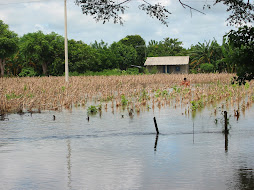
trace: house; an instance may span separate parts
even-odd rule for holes
[[[165,73],[184,74],[188,74],[189,72],[189,56],[165,56],[163,57],[147,57],[147,59],[144,65],[150,72],[155,66],[157,69],[158,73]]]

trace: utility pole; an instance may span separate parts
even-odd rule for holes
[[[69,81],[68,77],[69,79],[69,75],[68,62],[68,46],[67,31],[67,11],[66,0],[64,0],[64,8],[65,24],[65,81],[67,82]]]

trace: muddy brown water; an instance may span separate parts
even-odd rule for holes
[[[91,116],[88,122],[86,110],[81,108],[75,109],[71,112],[67,111],[59,112],[44,112],[40,114],[8,115],[8,120],[0,122],[0,189],[100,189],[193,189],[203,189],[207,190],[222,189],[254,189],[254,106],[236,120],[232,110],[228,110],[230,130],[226,144],[223,132],[223,115],[219,113],[215,116],[212,110],[206,109],[196,114],[195,118],[187,114],[181,109],[164,108],[142,112],[131,119],[126,111],[107,112],[103,110],[102,115]],[[157,138],[153,120],[154,115],[156,117],[160,133]],[[54,114],[56,119],[52,120]]]

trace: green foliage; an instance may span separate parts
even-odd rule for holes
[[[245,86],[245,89],[249,89],[250,85],[249,81],[248,83],[247,81],[244,86]]]
[[[175,85],[172,87],[175,92],[180,93],[181,92],[181,88],[179,88]]]
[[[41,75],[41,74],[46,75],[48,74],[48,68],[50,67],[51,70],[58,69],[53,67],[57,65],[52,65],[52,63],[58,63],[62,61],[58,59],[60,58],[58,57],[63,56],[63,51],[64,45],[63,47],[64,38],[60,36],[53,32],[49,34],[43,34],[43,32],[39,31],[38,32],[25,34],[21,39],[20,48],[22,53],[25,57],[25,60],[27,64],[34,64],[36,69],[36,72]],[[59,74],[58,72],[55,73]]]
[[[120,42],[125,45],[128,46],[130,46],[136,49],[137,55],[136,62],[131,63],[134,65],[136,65],[143,66],[145,61],[146,55],[145,56],[146,51],[146,47],[144,39],[139,35],[129,35],[119,41]]]
[[[141,95],[139,99],[140,101],[144,100],[148,100],[149,98],[148,92],[144,89],[143,89],[141,93]]]
[[[128,101],[124,95],[121,95],[121,102],[122,106],[126,106],[128,103]]]
[[[81,76],[83,74],[81,74],[76,71],[72,72],[69,72],[69,76]]]
[[[34,96],[35,95],[31,93],[26,95],[28,98],[33,98]]]
[[[18,48],[18,39],[17,34],[12,31],[9,30],[9,26],[6,24],[1,20],[0,21],[0,77],[3,77],[4,75],[5,69],[6,59],[11,57],[13,54],[17,52]]]
[[[222,46],[219,45],[216,40],[197,44],[187,50],[182,47],[182,42],[177,39],[166,38],[160,41],[151,40],[147,45],[142,37],[138,35],[129,35],[119,41],[109,45],[103,41],[99,42],[95,41],[93,44],[88,45],[81,41],[72,40],[68,40],[69,58],[69,72],[70,76],[90,75],[118,75],[139,74],[139,69],[135,68],[131,68],[131,65],[138,65],[143,66],[146,55],[155,57],[158,56],[169,56],[190,55],[191,62],[190,67],[191,73],[206,72],[237,72],[239,81],[249,80],[254,78],[254,47],[253,42],[254,30],[252,26],[249,27],[245,26],[240,28],[236,31],[232,30],[224,37]],[[44,34],[40,31],[26,34],[19,39],[15,33],[9,30],[8,26],[0,20],[0,59],[1,77],[6,72],[8,76],[40,76],[45,75],[62,76],[64,73],[64,37],[53,32],[49,34]],[[158,70],[155,65],[149,72],[145,67],[144,73],[149,74],[156,74]]]
[[[95,106],[92,105],[88,107],[87,112],[89,114],[96,114],[98,112],[98,108]]]
[[[217,67],[220,72],[222,71],[226,71],[226,72],[230,73],[234,72],[236,67],[236,63],[234,58],[233,56],[235,52],[233,47],[227,42],[225,36],[223,39],[223,43],[221,47],[222,53],[222,58],[216,61],[216,63]]]
[[[180,41],[177,40],[179,39],[164,38],[164,40],[158,42],[154,40],[151,40],[148,44],[147,50],[148,52],[148,56],[150,57],[167,56],[168,56],[187,55],[187,51],[182,47],[182,42]]]
[[[27,67],[23,68],[19,74],[20,77],[32,77],[37,75],[37,74],[34,69],[35,68],[30,67]]]
[[[112,58],[115,65],[113,65],[117,68],[122,69],[120,70],[125,70],[131,66],[132,64],[136,62],[137,57],[137,53],[134,47],[125,45],[120,42],[116,43],[115,41],[110,47],[111,50],[113,54],[113,56]]]
[[[235,79],[239,82],[239,84],[245,83],[245,80],[250,80],[254,78],[254,28],[253,26],[247,27],[249,26],[243,26],[245,27],[241,27],[236,31],[232,30],[225,36],[226,40],[226,41],[233,49],[232,56],[231,54],[232,60],[232,64],[236,65],[237,74],[239,76]]]
[[[14,93],[10,93],[12,94],[7,94],[5,95],[7,100],[15,99],[23,97],[22,95],[17,95]]]
[[[132,75],[138,75],[139,73],[139,69],[137,68],[128,68],[126,71],[127,74]]]
[[[158,73],[158,70],[156,66],[154,66],[150,69],[149,73],[151,74],[155,74]]]
[[[194,111],[200,108],[203,108],[204,107],[204,103],[202,97],[200,100],[196,101],[192,100],[194,101],[191,101],[191,106],[192,104],[191,108],[193,112]]]
[[[201,64],[206,63],[212,64],[214,67],[214,69],[218,69],[216,67],[216,61],[221,59],[222,55],[221,47],[220,46],[215,39],[212,42],[208,41],[210,42],[200,43],[200,42],[196,45],[191,47],[190,52],[190,57],[191,61],[190,65],[192,68],[190,69],[193,69],[197,67]]]
[[[214,71],[214,65],[213,65],[209,63],[204,63],[200,65],[200,67],[201,71],[205,73],[209,73]]]

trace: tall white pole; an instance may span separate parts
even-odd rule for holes
[[[67,11],[66,0],[64,0],[65,12],[64,10],[65,20],[65,80],[66,82],[70,81],[68,80],[69,76],[68,61],[68,46],[67,31]]]

